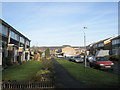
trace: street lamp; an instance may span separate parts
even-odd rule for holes
[[[85,67],[87,67],[86,54],[86,37],[85,32],[86,31],[82,30],[84,34],[84,41],[85,53]],[[83,29],[87,29],[87,27],[83,27]]]

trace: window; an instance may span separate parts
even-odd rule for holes
[[[24,38],[22,37],[20,37],[20,42],[23,43],[24,43]]]
[[[97,46],[97,44],[93,45],[93,48],[96,48]]]
[[[15,34],[15,40],[19,41],[19,35],[17,34]]]
[[[116,40],[112,40],[112,45],[119,44],[120,44],[120,39],[114,39]]]
[[[99,43],[98,46],[99,47],[103,47],[105,45],[103,43]]]
[[[96,61],[109,61],[107,60],[103,57],[98,57],[97,56]]]
[[[0,34],[2,34],[2,24],[0,22]]]
[[[26,41],[26,45],[30,46],[29,45],[29,43],[30,43],[27,39]]]
[[[2,34],[8,36],[8,27],[7,27],[3,25],[2,26]]]
[[[10,37],[15,40],[19,41],[19,35],[12,31],[10,33]]]
[[[10,36],[12,39],[15,39],[15,34],[12,30],[10,33],[11,33]]]

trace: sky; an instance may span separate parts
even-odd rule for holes
[[[60,46],[64,45],[79,46],[84,46],[84,35],[83,30],[84,30],[86,38],[86,44],[88,45],[94,42],[115,36],[118,34],[118,3],[116,2],[3,2],[2,5],[2,16],[1,18],[20,32],[31,40],[31,46],[35,45],[36,46]],[[87,26],[87,29],[82,28]]]

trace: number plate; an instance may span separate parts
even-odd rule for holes
[[[111,68],[111,66],[104,66],[107,68]]]

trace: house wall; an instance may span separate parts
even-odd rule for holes
[[[64,56],[74,56],[75,55],[75,51],[74,48],[69,47],[66,47],[62,48],[62,53],[64,53]]]
[[[0,28],[0,31],[3,31],[1,32],[0,33],[0,37],[2,37],[1,42],[2,40],[2,54],[1,53],[0,55],[2,55],[2,61],[3,66],[7,67],[5,66],[9,64],[15,63],[20,60],[17,59],[21,59],[19,55],[19,52],[18,51],[20,46],[20,42],[21,42],[20,38],[21,36],[24,40],[23,45],[24,51],[26,47],[27,48],[30,48],[30,40],[28,39],[23,35],[16,30],[11,26],[4,21],[0,19],[0,21],[3,21],[0,23],[0,27],[1,27],[3,28]],[[24,55],[23,56],[24,58]]]
[[[103,49],[103,50],[109,50],[110,52],[109,53],[110,55],[120,55],[120,35],[119,36],[113,37],[112,38],[109,38],[101,41],[101,42],[100,41],[96,43],[95,43],[91,47],[90,46],[87,47],[89,48],[90,54],[95,55],[95,54],[97,50]],[[104,46],[101,43],[103,43],[104,44]],[[101,44],[101,45],[100,45]]]
[[[112,40],[112,54],[119,55],[120,55],[120,36]]]

